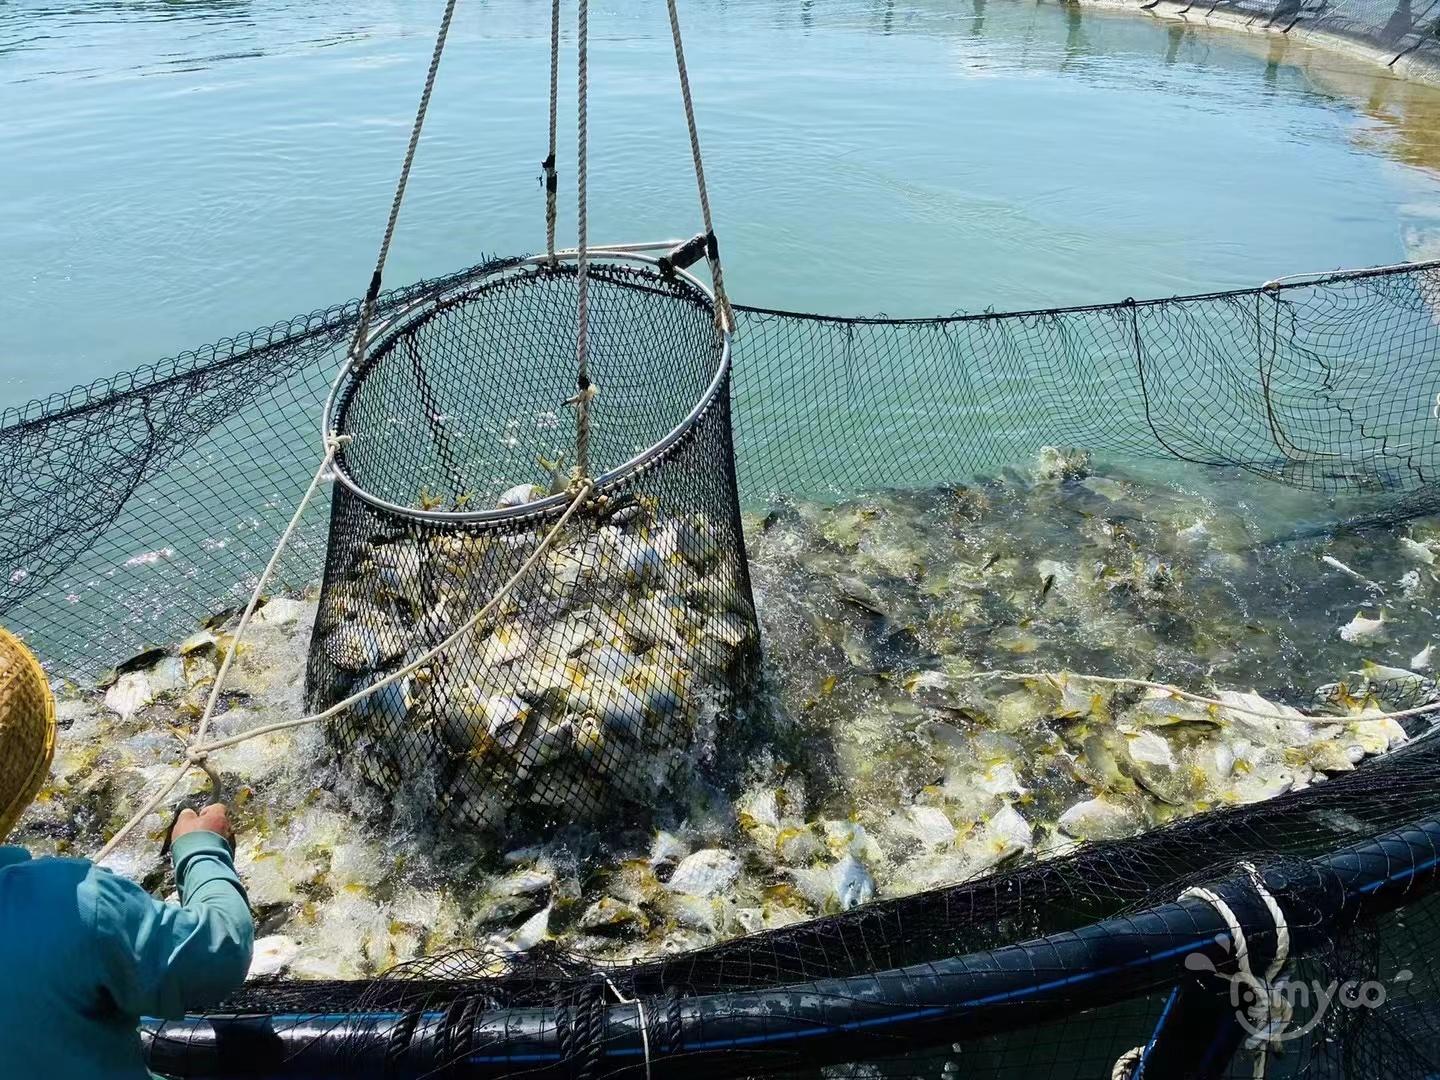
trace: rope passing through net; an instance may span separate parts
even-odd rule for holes
[[[259,581],[232,638],[198,726],[196,738],[186,747],[186,761],[176,769],[171,778],[113,835],[92,861],[103,862],[134,828],[159,807],[192,767],[205,768],[208,755],[262,736],[324,722],[353,707],[432,662],[492,614],[552,546],[570,520],[594,491],[594,482],[586,478],[576,482],[572,500],[549,531],[520,566],[478,611],[461,624],[450,636],[423,652],[403,667],[315,714],[258,726],[247,731],[206,743],[205,734],[222,690],[225,677],[243,641],[244,633],[278,562],[317,487],[330,469],[341,440],[331,439],[314,483],[297,507],[290,525],[277,542],[272,559]],[[212,771],[206,769],[218,797],[219,779]]]

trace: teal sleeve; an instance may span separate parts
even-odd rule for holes
[[[253,948],[253,922],[228,848],[218,835],[200,830],[175,840],[172,851],[182,904],[159,903],[136,884],[102,869],[93,870],[86,884],[92,894],[96,936],[100,942],[105,986],[121,1013],[179,1019],[187,1010],[212,1006],[241,986],[247,973]]]

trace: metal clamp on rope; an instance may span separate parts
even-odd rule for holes
[[[545,188],[548,195],[555,195],[558,190],[558,174],[555,167],[556,161],[553,153],[543,160],[541,164],[544,171]]]
[[[658,260],[658,267],[662,276],[669,280],[673,280],[675,271],[687,269],[704,257],[714,260],[718,255],[718,243],[713,232],[697,235]]]

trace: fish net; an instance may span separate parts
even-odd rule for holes
[[[1216,0],[1203,4],[1176,4],[1189,15],[1235,15],[1251,28],[1285,34],[1296,30],[1350,41],[1375,51],[1392,67],[1403,61],[1403,69],[1427,78],[1440,58],[1440,15],[1431,4],[1405,0],[1231,0]]]
[[[1082,460],[1043,447],[1066,444],[1199,476],[1250,476],[1269,500],[1308,491],[1274,545],[1342,535],[1361,553],[1384,526],[1436,511],[1440,267],[1425,264],[1187,298],[921,320],[847,319],[738,307],[734,453],[720,347],[704,295],[641,270],[600,268],[596,280],[595,500],[495,624],[329,731],[345,769],[493,833],[585,819],[601,807],[655,807],[681,798],[695,760],[724,785],[724,743],[744,731],[775,747],[787,736],[741,718],[756,658],[726,613],[753,627],[741,515],[761,549],[883,505],[899,516],[914,502],[966,530],[977,492],[1001,506],[1005,465],[1040,455],[1054,491],[1077,495],[1073,529],[1141,530],[1135,507],[1097,502]],[[381,979],[255,981],[217,1014],[152,1029],[151,1063],[179,1075],[345,1072],[388,1060],[400,1074],[500,1075],[524,1063],[542,1070],[891,1076],[1103,1076],[1134,1046],[1195,1062],[1220,1032],[1223,1064],[1195,1075],[1252,1075],[1254,1056],[1223,979],[1184,967],[1192,954],[1226,977],[1237,972],[1224,921],[1186,886],[1217,888],[1246,928],[1258,971],[1276,948],[1276,924],[1242,864],[1257,867],[1293,932],[1286,978],[1311,995],[1308,1013],[1265,1042],[1267,1076],[1430,1076],[1435,1070],[1433,839],[1435,746],[1420,715],[1400,750],[1259,805],[1213,810],[1144,833],[817,918],[616,966],[540,941],[520,957],[503,941],[410,963]],[[243,602],[316,463],[315,408],[342,369],[359,310],[352,304],[10,414],[0,432],[4,551],[0,611],[64,679],[91,686],[106,667],[178,639]],[[336,397],[344,478],[303,517],[273,590],[320,593],[309,686],[313,702],[337,701],[437,639],[442,586],[460,619],[510,576],[569,500],[490,520],[454,520],[475,502],[489,508],[514,486],[551,483],[541,464],[572,444],[573,275],[495,261],[379,298],[377,345]],[[843,644],[806,677],[833,703],[847,671],[900,684],[925,662],[912,635],[893,633],[862,590],[844,586],[864,655]],[[618,606],[630,617],[618,644],[579,639],[604,662],[572,671],[561,628]],[[660,550],[661,566],[615,579],[600,546],[635,537]],[[655,708],[654,685],[632,671],[668,656],[691,680]],[[1314,673],[1298,667],[1264,689],[1276,699],[1313,709]],[[672,618],[651,605],[659,584],[686,595],[678,643],[663,641]],[[1356,1008],[1321,995],[1347,982],[1381,986],[1385,1000]],[[1091,645],[1080,661],[1136,660],[1144,640]],[[915,702],[950,724],[967,708],[928,689]],[[556,645],[507,659],[500,627]],[[615,730],[624,755],[607,763],[583,738]],[[1164,583],[1141,567],[1114,595],[1144,596]],[[561,695],[528,663],[545,656],[573,683]],[[835,574],[823,558],[806,570],[828,589]],[[1201,1034],[1160,1023],[1173,1013],[1197,1021]],[[1283,577],[1269,598],[1283,609],[1295,586]],[[614,729],[590,724],[616,712],[630,716]],[[648,468],[623,470],[658,444]],[[536,736],[560,729],[559,751]]]
[[[368,977],[262,977],[207,1014],[141,1025],[152,1068],[179,1076],[472,1076],[1101,1077],[1431,1077],[1439,1075],[1439,746],[1422,711],[1389,728],[1365,713],[1435,703],[1433,679],[1370,664],[1358,684],[1315,685],[1345,655],[1302,609],[1316,590],[1351,608],[1390,604],[1389,626],[1429,637],[1436,550],[1419,530],[1398,555],[1389,529],[1439,511],[1440,263],[1362,271],[1189,297],[922,319],[848,318],[737,306],[734,377],[704,289],[636,265],[592,268],[590,491],[573,483],[576,277],[569,267],[499,259],[377,297],[364,364],[346,368],[362,305],[336,306],[0,416],[0,618],[38,651],[62,692],[60,762],[19,837],[49,851],[91,851],[149,788],[111,779],[65,737],[102,742],[93,700],[120,714],[119,754],[177,747],[215,658],[317,464],[316,407],[334,385],[335,477],[301,517],[256,621],[309,645],[304,694],[237,677],[216,726],[266,716],[255,704],[324,708],[417,666],[325,727],[336,790],[359,810],[325,819],[332,834],[443,819],[449,832],[483,837],[486,855],[460,848],[449,890],[501,879],[442,951],[395,965],[394,941],[438,939],[442,909],[330,834],[329,879],[283,845],[237,851],[264,932],[317,917],[337,950],[364,939]],[[824,869],[814,903],[815,868],[774,867],[752,909],[724,894],[762,855],[656,850],[617,866],[580,865],[567,881],[493,868],[538,837],[649,834],[649,814],[702,814],[766,756],[779,778],[732,816],[772,851],[795,845]],[[910,820],[978,852],[906,894],[871,900],[855,821],[805,821],[799,764],[852,781],[861,803],[919,787]],[[1039,736],[1054,774],[1084,758],[1092,819],[1119,787],[1153,808],[1126,836],[1037,851],[1027,823],[1059,809],[1011,776],[968,822],[942,813],[949,779],[993,783],[985,756]],[[1281,34],[1301,29],[1362,42],[1411,71],[1434,61],[1438,12],[1420,4],[1233,2],[1206,7]],[[1134,767],[1168,739],[1132,726],[1116,745],[1104,733],[1151,710],[1187,754],[1249,705],[1249,722],[1301,734],[1276,783],[1230,761],[1229,803],[1198,803],[1188,770]],[[1132,466],[1267,508],[1280,527],[1212,559],[1194,504],[1129,480]],[[1043,673],[1041,658],[1078,669],[1262,690],[1186,707],[1133,686],[1100,696]],[[278,774],[248,808],[258,831],[305,831]],[[1005,664],[1032,678],[998,702],[961,683]],[[592,942],[639,941],[600,960],[544,929],[582,926]],[[1384,615],[1347,622],[1341,642],[1378,640]],[[901,722],[884,744],[864,711],[878,702]],[[795,715],[832,724],[834,743],[798,736]],[[659,921],[678,915],[726,927],[705,937]],[[215,754],[209,764],[233,780],[256,761]],[[588,877],[635,891],[589,903]],[[124,868],[159,890],[164,872],[140,859]],[[505,593],[457,642],[425,655]],[[1084,581],[1065,575],[1104,547]],[[399,843],[382,854],[396,865],[417,852]],[[939,775],[929,741],[951,740]],[[1280,553],[1304,551],[1311,581]],[[1070,621],[1081,598],[1103,617]],[[1217,628],[1206,607],[1239,616]]]
[[[1176,476],[1246,475],[1270,495],[1309,491],[1272,544],[1343,535],[1361,553],[1384,526],[1435,511],[1439,267],[1424,264],[1188,298],[921,320],[847,319],[737,307],[736,384],[729,394],[708,301],[689,286],[623,267],[596,270],[594,465],[598,498],[576,514],[545,568],[486,630],[328,731],[346,770],[472,827],[505,834],[682,801],[689,782],[727,783],[726,749],[785,742],[774,715],[746,709],[758,654],[740,626],[753,627],[741,515],[762,554],[882,503],[903,521],[912,503],[970,529],[965,501],[1013,462],[1041,456],[1060,490],[1078,495],[1073,528],[1141,529],[1124,504],[1102,505],[1058,443],[1177,470]],[[1312,1001],[1268,1052],[1267,1076],[1428,1076],[1435,1070],[1433,844],[1407,827],[1440,811],[1425,717],[1411,720],[1413,742],[1357,769],[1255,806],[1216,810],[1122,840],[662,957],[606,965],[541,941],[519,961],[503,942],[413,962],[376,981],[254,981],[218,1015],[159,1029],[150,1052],[157,1069],[191,1075],[367,1069],[379,1056],[414,1076],[447,1067],[493,1076],[521,1061],[560,1071],[686,1070],[725,1074],[1105,1076],[1122,1053],[1151,1041],[1172,1055],[1175,1035],[1154,1036],[1174,994],[1211,1038],[1236,1011],[1182,961],[1193,952],[1233,975],[1213,908],[1196,899],[1172,908],[1187,884],[1221,882],[1261,958],[1276,934],[1240,863],[1259,866],[1296,932],[1287,975]],[[0,434],[4,511],[0,611],[64,680],[92,686],[106,668],[178,640],[243,603],[316,462],[315,408],[340,373],[359,310],[351,304],[9,414]],[[573,444],[573,275],[502,260],[380,297],[369,366],[342,379],[336,410],[345,478],[306,513],[272,588],[297,595],[320,589],[309,685],[313,704],[336,701],[413,657],[508,579],[569,499],[492,520],[455,520],[476,504],[489,511],[514,486],[552,483],[543,465]],[[845,617],[861,629],[865,656],[838,651],[807,675],[817,697],[857,663],[899,683],[925,659],[852,589]],[[619,643],[577,639],[599,664],[574,665],[562,628],[603,613],[627,615]],[[1278,700],[1313,708],[1313,670],[1301,664],[1263,689]],[[1382,985],[1386,999],[1372,1008],[1324,1004],[1321,990],[1348,982]],[[1090,644],[1076,664],[1140,662],[1145,641]],[[640,574],[619,573],[600,546],[640,538]],[[667,656],[689,679],[657,702],[652,673]],[[1243,1030],[1222,1067],[1200,1075],[1251,1075]],[[555,644],[505,659],[502,629]],[[659,586],[686,599],[680,617],[654,604]],[[618,732],[609,762],[585,738]],[[807,590],[818,595],[835,573],[820,564]],[[1295,586],[1282,576],[1271,599],[1282,610]],[[1192,1033],[1179,1057],[1201,1059]],[[560,730],[559,751],[536,734]]]
[[[993,473],[1048,446],[1076,446],[1130,460],[1195,464],[1278,482],[1273,489],[1319,492],[1330,498],[1298,508],[1291,523],[1297,535],[1342,521],[1383,523],[1435,511],[1440,449],[1434,438],[1440,268],[1425,265],[1337,274],[1272,288],[1054,310],[917,319],[846,318],[737,306],[734,457],[741,506],[759,510],[789,492],[814,492],[833,500],[880,488],[923,488]],[[341,369],[360,314],[358,301],[251,333],[6,412],[0,430],[0,552],[0,613],[64,678],[94,681],[114,665],[245,603],[281,527],[314,472],[316,412]],[[277,569],[275,593],[300,592],[319,583],[325,564],[330,508],[324,492],[310,506]],[[492,262],[382,295],[377,322],[478,281],[508,262]]]
[[[307,678],[310,707],[327,709],[422,658],[425,663],[344,711],[332,732],[341,750],[386,791],[421,789],[437,813],[515,839],[522,820],[552,825],[655,803],[739,740],[739,710],[757,669],[758,636],[741,531],[730,434],[728,336],[717,329],[712,304],[695,284],[642,267],[602,264],[589,270],[590,467],[596,486],[528,572],[524,568],[574,499],[564,459],[578,444],[577,412],[564,403],[575,393],[575,268],[545,265],[501,268],[403,315],[340,382],[331,429],[340,439],[326,566]],[[437,654],[434,649],[492,606],[474,626]],[[497,607],[490,602],[514,578]]]

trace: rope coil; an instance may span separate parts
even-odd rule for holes
[[[1250,991],[1250,1000],[1244,1008],[1247,1031],[1245,1047],[1254,1053],[1252,1077],[1257,1080],[1264,1077],[1269,1049],[1280,1041],[1278,1037],[1290,1020],[1289,1000],[1275,992],[1277,981],[1290,957],[1290,931],[1285,913],[1253,862],[1243,861],[1238,864],[1267,911],[1275,932],[1275,949],[1262,979],[1256,976],[1251,968],[1249,943],[1241,922],[1229,903],[1213,889],[1197,886],[1188,887],[1176,899],[1198,898],[1212,907],[1225,923],[1237,969],[1234,975],[1219,977],[1233,983],[1237,981]],[[1141,1074],[1151,1043],[1130,1048],[1117,1059],[1111,1071],[1111,1080],[1143,1080]]]
[[[1250,1000],[1245,1010],[1249,1034],[1244,1045],[1255,1054],[1252,1076],[1259,1080],[1264,1077],[1269,1049],[1278,1043],[1276,1036],[1289,1021],[1288,1002],[1275,992],[1275,982],[1289,959],[1290,937],[1285,913],[1266,885],[1255,865],[1249,861],[1238,864],[1246,873],[1252,887],[1263,903],[1272,922],[1276,938],[1274,952],[1263,977],[1256,976],[1251,967],[1249,945],[1242,925],[1231,906],[1215,891],[1201,887],[1189,887],[1180,894],[1180,899],[1193,898],[1202,900],[1215,909],[1227,926],[1238,971],[1227,979],[1238,980],[1250,990]]]

